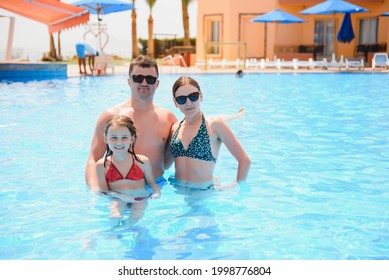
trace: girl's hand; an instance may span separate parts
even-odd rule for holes
[[[132,197],[124,194],[123,194],[113,191],[102,190],[104,191],[101,193],[107,196],[111,196],[110,197],[119,199],[125,202],[132,203],[138,202]]]
[[[160,196],[160,192],[156,192],[152,195],[151,195],[149,199],[159,198]]]

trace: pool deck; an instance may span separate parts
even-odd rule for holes
[[[365,67],[364,70],[360,70],[357,68],[352,68],[349,70],[334,68],[329,68],[328,70],[324,70],[319,68],[311,69],[302,68],[297,70],[287,68],[279,69],[252,69],[254,68],[246,69],[242,69],[246,73],[326,73],[343,72],[376,73],[389,73],[389,69],[378,68],[374,70],[370,67]],[[180,74],[184,75],[193,74],[207,74],[228,73],[235,74],[238,69],[234,68],[209,68],[206,70],[202,68],[194,66],[185,68],[186,67],[174,66],[159,66],[160,74]],[[74,77],[85,76],[80,74],[79,75],[78,65],[72,64],[68,64],[68,70],[67,68],[68,77]],[[125,63],[120,65],[115,65],[114,74],[128,74],[129,63]],[[107,71],[107,75],[113,75],[109,68]]]

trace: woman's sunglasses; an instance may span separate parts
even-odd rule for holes
[[[136,83],[142,83],[145,78],[148,85],[152,85],[156,83],[157,79],[158,78],[150,75],[145,76],[141,75],[132,75],[132,80]]]
[[[181,96],[175,97],[176,102],[181,105],[185,104],[188,98],[191,102],[194,102],[198,100],[199,98],[199,94],[201,93],[197,92],[194,92],[186,96]]]

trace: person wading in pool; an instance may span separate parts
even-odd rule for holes
[[[171,154],[174,158],[175,172],[175,185],[181,186],[192,185],[189,183],[194,183],[202,189],[212,188],[218,184],[214,182],[213,172],[222,142],[235,158],[238,163],[238,168],[236,178],[238,183],[247,179],[251,161],[249,157],[238,140],[225,122],[225,118],[218,116],[206,119],[200,108],[200,105],[203,99],[203,94],[198,83],[190,77],[182,76],[174,84],[172,89],[174,105],[186,116],[183,120],[175,123],[172,127],[170,148]]]
[[[124,115],[130,117],[133,121],[138,132],[137,143],[135,150],[136,153],[144,155],[149,158],[153,173],[153,176],[157,178],[156,181],[161,184],[165,181],[163,177],[164,169],[168,169],[173,164],[173,158],[164,156],[169,152],[168,146],[171,127],[177,120],[173,113],[169,110],[155,105],[153,101],[155,92],[159,84],[158,76],[159,76],[158,66],[155,60],[147,56],[142,55],[132,61],[129,67],[129,76],[128,81],[131,91],[131,97],[127,100],[104,111],[100,116],[97,121],[91,145],[90,153],[86,163],[85,176],[88,187],[93,191],[99,193],[100,189],[96,174],[96,162],[103,157],[106,149],[106,145],[104,139],[104,129],[106,121],[114,115]]]
[[[96,163],[96,172],[100,188],[107,191],[105,192],[113,197],[110,204],[110,217],[114,225],[118,225],[119,221],[123,218],[124,211],[127,207],[128,202],[131,203],[131,210],[129,222],[135,222],[143,216],[144,210],[147,206],[147,199],[158,198],[160,195],[160,188],[155,182],[150,162],[146,156],[135,153],[134,149],[137,137],[137,132],[131,119],[125,116],[114,116],[106,122],[104,133],[104,138],[106,145],[106,149],[105,156]],[[146,182],[154,192],[152,195],[146,187]]]

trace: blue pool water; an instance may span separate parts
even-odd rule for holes
[[[164,186],[161,198],[150,202],[143,219],[134,228],[123,227],[110,232],[108,218],[108,200],[88,192],[84,180],[84,167],[96,119],[104,108],[122,101],[130,95],[125,76],[77,78],[23,83],[0,83],[0,218],[0,259],[89,259],[165,259],[169,260],[242,259],[300,260],[389,259],[389,95],[387,87],[389,76],[384,74],[329,74],[249,74],[238,80],[232,75],[193,75],[202,86],[204,94],[203,110],[205,114],[236,113],[240,107],[245,107],[245,117],[231,122],[231,127],[251,157],[252,165],[248,181],[238,188],[225,191],[182,194],[169,185]],[[233,180],[236,173],[236,163],[227,150],[223,147],[214,174],[227,184]],[[155,102],[174,111],[179,119],[183,117],[173,105],[170,90],[177,75],[163,75]],[[167,178],[175,172],[172,168],[165,173]]]

